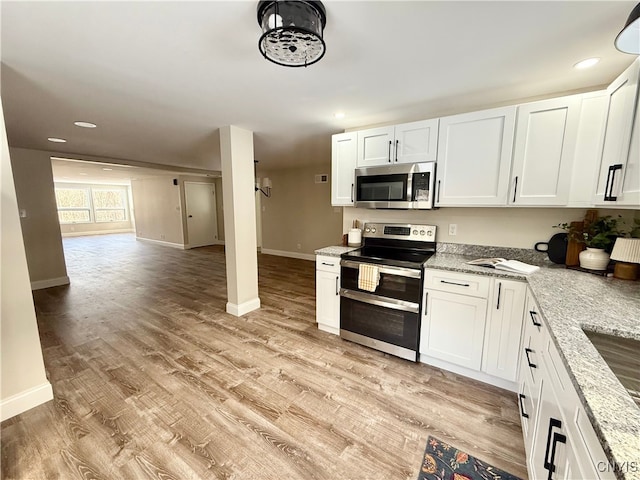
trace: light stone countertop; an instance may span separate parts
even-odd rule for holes
[[[360,247],[336,246],[328,246],[330,247],[325,247],[314,251],[316,255],[320,255],[338,257],[342,254],[351,251],[355,250]]]
[[[603,448],[612,463],[622,464],[632,462],[640,463],[640,408],[636,405],[585,334],[583,329],[640,340],[640,283],[599,276],[550,264],[542,265],[540,270],[526,276],[500,271],[491,268],[466,265],[466,261],[479,257],[438,252],[427,261],[424,267],[527,281],[537,301],[550,333]],[[629,470],[623,473],[616,472],[619,479],[640,479],[640,470],[634,471]]]

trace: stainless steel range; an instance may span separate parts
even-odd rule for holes
[[[359,249],[341,255],[341,270],[340,335],[345,339],[389,353],[408,360],[417,361],[421,319],[424,264],[436,249],[436,227],[423,225],[366,223],[363,232],[363,246]]]

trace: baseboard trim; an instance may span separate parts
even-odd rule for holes
[[[419,354],[419,360],[420,362],[470,378],[507,390],[518,393],[518,383],[506,380],[490,375],[486,373],[463,367],[438,359],[423,354]]]
[[[48,381],[40,385],[31,388],[2,400],[0,403],[0,421],[4,421],[53,399],[53,392],[51,384]]]
[[[201,245],[193,246],[189,244],[185,244],[184,247],[185,250],[188,249],[198,248],[208,246],[220,245],[224,245],[225,244],[223,240],[215,240],[209,244],[205,245]]]
[[[300,259],[306,260],[315,261],[315,254],[309,254],[294,252],[266,249],[262,248],[261,251],[262,254],[272,255]]]
[[[227,302],[226,307],[226,311],[234,316],[239,317],[245,314],[260,308],[261,304],[259,297],[248,301],[241,304],[234,304],[230,302]]]
[[[38,290],[57,286],[66,285],[70,284],[70,280],[68,276],[63,276],[65,277],[61,277],[36,281],[31,282],[31,290]]]
[[[175,243],[158,240],[145,238],[141,237],[136,237],[136,240],[165,246],[173,248],[182,249],[186,249],[187,247],[186,245],[182,244]]]
[[[67,232],[62,234],[62,238],[69,237],[88,236],[108,234],[129,233],[134,233],[134,229],[115,229],[111,230],[92,231],[86,232]]]

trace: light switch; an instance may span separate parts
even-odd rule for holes
[[[19,209],[19,217],[22,218],[27,218],[27,213],[26,209]]]

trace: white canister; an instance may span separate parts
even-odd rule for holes
[[[361,246],[362,236],[362,231],[359,229],[354,228],[349,230],[348,235],[348,246],[354,247],[358,247]]]

